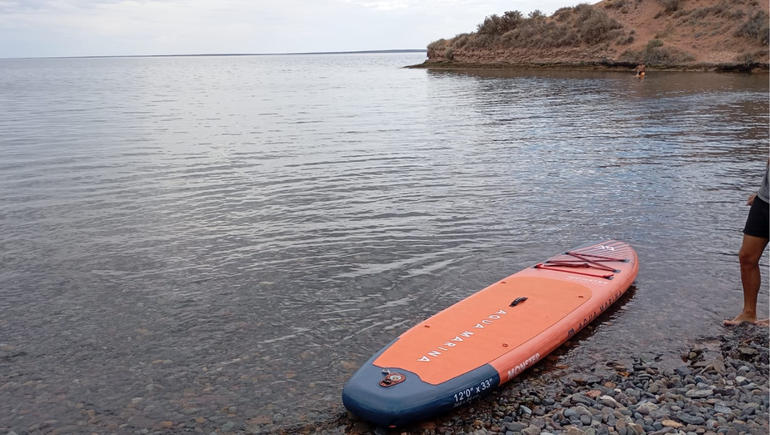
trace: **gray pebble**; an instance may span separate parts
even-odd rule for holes
[[[705,419],[699,416],[693,416],[683,412],[679,412],[675,415],[678,419],[687,424],[700,425],[705,423]]]
[[[748,425],[740,423],[733,422],[733,423],[729,424],[736,430],[740,433],[748,433],[752,430],[751,429]]]
[[[713,395],[714,391],[712,389],[702,390],[693,389],[686,392],[686,397],[693,398],[705,398],[710,396]]]
[[[576,404],[580,404],[588,406],[594,406],[596,402],[592,400],[585,396],[581,394],[573,394],[571,399],[572,403]]]
[[[518,422],[509,422],[511,423],[506,423],[505,426],[508,431],[516,432],[520,432],[524,429],[528,427],[528,425]]]
[[[545,428],[546,424],[545,419],[537,417],[531,420],[530,423],[531,426],[535,426],[541,429]]]
[[[601,403],[605,406],[613,408],[619,408],[620,406],[617,401],[613,398],[605,395],[600,398]]]

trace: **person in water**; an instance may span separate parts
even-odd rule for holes
[[[635,69],[636,73],[636,76],[640,78],[645,76],[645,74],[646,68],[644,64],[640,62]]]
[[[770,326],[770,319],[757,320],[757,305],[758,295],[761,285],[761,275],[759,262],[770,237],[770,222],[769,216],[770,189],[768,177],[768,171],[770,171],[770,159],[759,190],[748,198],[747,205],[751,206],[744,230],[743,242],[739,252],[739,259],[744,301],[743,311],[732,320],[725,320],[724,324],[728,326],[738,325],[745,322],[766,326]]]

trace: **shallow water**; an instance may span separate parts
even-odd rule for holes
[[[568,365],[585,366],[641,351],[676,356],[686,339],[720,332],[722,319],[736,315],[741,305],[737,252],[746,215],[745,198],[758,187],[768,154],[768,75],[726,75],[703,73],[652,73],[642,81],[618,72],[433,71],[400,67],[422,62],[422,55],[366,55],[0,60],[0,345],[0,427],[21,433],[37,423],[53,427],[83,425],[88,431],[133,430],[166,421],[205,429],[273,431],[305,422],[333,421],[342,411],[341,386],[359,365],[409,326],[497,280],[567,248],[603,237],[621,238],[636,248],[641,263],[635,290],[582,341],[559,359]],[[761,314],[767,316],[768,297],[765,285],[760,296]]]

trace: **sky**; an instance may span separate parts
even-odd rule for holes
[[[405,49],[424,49],[430,42],[473,31],[486,16],[516,9],[526,15],[536,9],[549,15],[562,7],[597,1],[551,0],[217,0],[0,0],[0,58],[86,56],[197,54],[293,53]]]

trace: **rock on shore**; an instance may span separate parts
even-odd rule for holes
[[[378,435],[418,434],[429,435],[494,435],[658,435],[667,434],[690,435],[715,435],[770,434],[768,419],[768,328],[749,325],[743,325],[725,331],[722,336],[701,338],[688,348],[674,367],[663,368],[658,358],[632,357],[627,362],[611,361],[606,363],[607,374],[584,375],[572,372],[544,386],[537,374],[527,374],[466,409],[409,427],[392,430],[374,427],[348,414],[330,426],[298,429],[296,433],[319,433],[323,435],[374,433]]]

